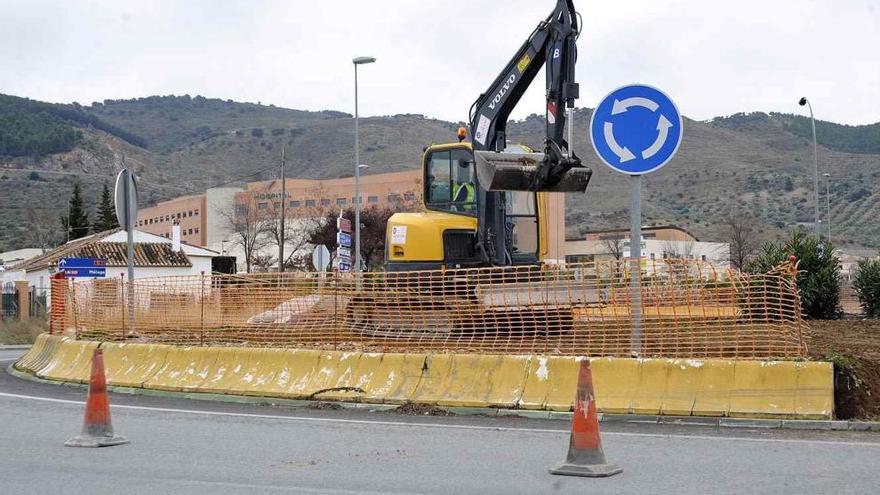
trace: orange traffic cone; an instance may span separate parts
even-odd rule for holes
[[[573,416],[569,450],[565,462],[549,470],[551,474],[590,477],[608,477],[622,472],[621,468],[615,464],[607,462],[602,449],[589,360],[583,359],[580,365],[577,387],[575,407]]]
[[[102,350],[98,347],[94,353],[83,429],[81,434],[65,442],[65,446],[78,447],[103,447],[124,444],[129,442],[124,436],[114,435],[111,421]]]

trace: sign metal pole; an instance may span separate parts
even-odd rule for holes
[[[674,102],[660,90],[643,84],[633,84],[616,89],[600,101],[592,115],[590,125],[590,138],[599,159],[614,170],[630,176],[631,199],[630,210],[630,258],[631,318],[631,352],[633,356],[641,356],[644,336],[641,278],[641,175],[655,171],[667,164],[677,152],[683,135],[683,119]]]
[[[126,180],[124,180],[125,214],[126,220],[125,227],[127,234],[127,260],[128,282],[128,295],[129,327],[127,337],[132,337],[136,336],[135,323],[135,305],[134,282],[134,225],[133,217],[130,205],[133,192],[131,189],[130,171],[126,170]]]
[[[631,352],[633,356],[641,355],[643,329],[642,324],[641,269],[640,265],[641,261],[641,175],[630,175],[631,194],[630,217],[630,271],[631,293],[631,313],[632,323]]]

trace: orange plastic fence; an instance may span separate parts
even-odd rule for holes
[[[538,352],[565,355],[630,356],[633,350],[632,295],[627,260],[552,266],[365,273],[360,275],[303,272],[238,275],[210,275],[140,279],[134,283],[135,329],[139,339],[150,342],[196,345],[288,346],[376,351],[414,351],[508,353]],[[686,260],[641,260],[641,356],[755,358],[794,358],[806,355],[804,324],[792,270],[787,266],[766,274],[750,275],[728,270],[717,271],[710,263]],[[128,287],[119,280],[96,280],[85,282],[64,281],[65,287],[53,287],[52,331],[94,340],[122,340],[131,326],[126,308]]]

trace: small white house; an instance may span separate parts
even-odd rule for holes
[[[46,294],[48,303],[51,290],[51,276],[57,272],[58,261],[62,258],[96,258],[106,260],[106,278],[118,278],[127,273],[127,232],[120,229],[115,229],[71,241],[44,254],[15,265],[1,274],[3,283],[24,280],[37,291],[38,295]],[[142,231],[134,230],[134,255],[135,279],[169,276],[180,276],[205,274],[210,275],[212,271],[211,259],[220,254],[215,251],[179,242],[179,235],[174,235],[172,239]],[[77,280],[90,280],[84,277]]]

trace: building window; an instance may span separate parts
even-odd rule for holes
[[[182,217],[182,214],[178,212],[176,215],[176,218],[179,219]]]
[[[655,259],[655,253],[650,253],[650,259],[653,260]]]
[[[282,208],[281,207],[281,203],[279,202],[273,202],[273,208],[278,209]]]
[[[336,200],[336,204],[341,206],[346,204],[346,198],[337,198]]]
[[[352,197],[351,201],[352,201],[353,204],[361,203],[363,202],[363,198],[361,197],[359,201],[356,197]]]
[[[262,202],[258,203],[258,209],[261,210],[266,210],[268,207],[268,203],[266,202]]]
[[[390,203],[395,204],[393,203],[398,203],[401,201],[401,197],[399,194],[393,193],[389,194],[387,198]]]
[[[701,260],[703,261],[707,261],[706,255],[701,255]]]
[[[199,211],[200,210],[196,209],[195,208],[194,213],[197,217],[199,215]]]
[[[379,199],[378,196],[368,196],[368,203],[378,203]]]
[[[305,203],[306,207],[315,207],[316,205],[316,200],[306,200]]]
[[[300,206],[300,201],[296,200],[293,200],[289,202],[289,206],[292,208],[299,208]]]
[[[199,228],[195,228],[194,230],[195,234],[199,234]]]
[[[193,211],[191,210],[189,211],[188,212],[188,216],[191,217],[193,216]]]
[[[320,201],[322,206],[329,206],[331,203],[330,199],[324,198],[323,197]]]
[[[415,194],[412,192],[406,192],[404,195],[404,199],[407,201],[414,201],[415,199]]]

